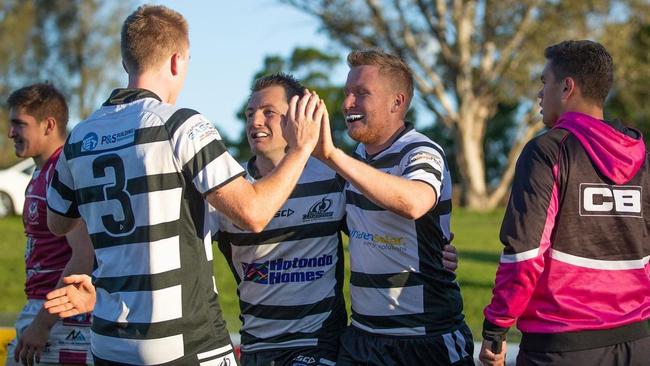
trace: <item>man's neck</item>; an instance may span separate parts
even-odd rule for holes
[[[129,81],[127,87],[132,88],[146,89],[154,93],[161,98],[163,102],[171,104],[175,104],[176,97],[172,91],[170,90],[169,83],[162,80],[150,74],[144,74],[142,75],[135,75],[133,76],[129,75]]]
[[[38,155],[33,157],[36,167],[40,170],[44,165],[57,150],[65,143],[62,139],[56,143],[52,143],[48,145],[47,149],[46,149]]]
[[[397,138],[406,128],[406,124],[404,121],[400,121],[401,125],[397,125],[393,130],[393,133],[388,136],[387,138],[383,139],[380,143],[364,145],[365,149],[368,154],[373,155],[378,153],[384,150],[393,144],[393,143]]]
[[[602,106],[597,105],[593,103],[588,103],[585,101],[580,102],[576,102],[570,105],[568,105],[564,113],[571,112],[576,112],[584,114],[590,116],[595,119],[604,120],[604,112]]]
[[[267,175],[277,166],[284,156],[284,153],[272,155],[273,154],[266,155],[257,153],[255,156],[255,162],[254,160],[255,168],[262,178]]]

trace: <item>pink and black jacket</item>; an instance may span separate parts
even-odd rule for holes
[[[618,123],[609,124],[580,113],[563,113],[555,127],[527,144],[518,161],[511,195],[499,237],[505,246],[496,276],[492,302],[485,309],[484,338],[489,340],[500,339],[515,322],[523,334],[521,349],[542,352],[574,351],[606,346],[650,336],[650,265],[650,163],[641,134]]]

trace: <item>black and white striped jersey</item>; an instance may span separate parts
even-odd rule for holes
[[[452,273],[444,269],[441,260],[442,247],[447,244],[450,236],[451,192],[451,179],[443,150],[427,137],[415,131],[409,123],[406,128],[391,146],[372,156],[367,155],[362,143],[358,147],[354,156],[375,168],[392,175],[428,183],[436,193],[438,200],[434,208],[417,220],[410,220],[382,208],[363,196],[357,188],[346,182],[346,209],[350,240],[352,325],[367,332],[398,336],[411,336],[444,333],[457,328],[463,320],[460,290]]]
[[[342,179],[320,161],[310,158],[293,192],[265,229],[259,234],[244,231],[223,217],[219,221],[219,247],[227,259],[238,284],[242,325],[241,332],[241,351],[246,352],[316,346],[328,342],[338,346],[338,337],[346,325],[347,318],[342,290],[343,274],[343,256],[340,230],[345,210]],[[260,178],[251,159],[247,165],[247,178],[252,182]]]
[[[48,193],[48,203],[51,210],[67,217],[81,217],[86,223],[95,250],[96,268],[93,273],[97,294],[92,327],[92,351],[99,364],[209,364],[211,360],[232,349],[218,302],[212,267],[211,236],[207,218],[208,205],[203,196],[244,174],[240,165],[229,155],[213,125],[197,112],[164,103],[152,92],[140,89],[117,89],[101,108],[74,128],[65,145]]]

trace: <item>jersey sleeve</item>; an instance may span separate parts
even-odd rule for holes
[[[218,132],[212,123],[196,112],[180,122],[171,121],[179,125],[173,127],[172,143],[175,155],[181,166],[183,173],[190,178],[193,184],[200,193],[205,195],[219,188],[238,177],[244,175],[244,171],[240,164],[233,158],[227,150]]]
[[[483,339],[494,340],[505,334],[527,307],[538,280],[545,267],[544,253],[551,247],[551,238],[559,203],[559,191],[557,183],[559,145],[547,139],[537,138],[526,145],[517,162],[512,190],[500,232],[500,239],[504,246],[496,276],[492,301],[484,310],[485,319],[483,329]]]
[[[68,163],[64,148],[59,157],[53,175],[48,185],[47,194],[47,203],[48,207],[51,211],[63,216],[71,218],[79,218],[78,204],[74,191],[75,187],[74,182]],[[66,141],[66,148],[68,144]]]
[[[406,153],[400,162],[401,176],[407,179],[421,181],[431,186],[436,193],[437,201],[440,198],[445,171],[445,159],[442,150],[439,150],[432,145],[416,146]]]

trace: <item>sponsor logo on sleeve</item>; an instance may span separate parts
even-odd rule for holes
[[[209,138],[220,139],[220,136],[215,128],[210,122],[205,120],[201,120],[201,121],[195,124],[191,127],[187,133],[188,139],[193,141],[195,140],[199,142]]]
[[[601,184],[580,183],[580,216],[612,216],[643,217],[642,208],[642,186],[624,186]]]
[[[442,159],[435,154],[423,151],[419,151],[421,152],[416,152],[409,155],[408,160],[408,165],[411,165],[417,162],[426,163],[430,163],[439,170],[443,169],[442,168]]]

